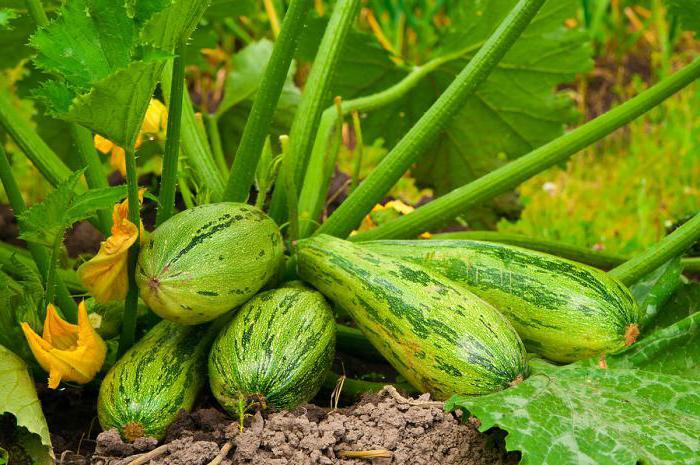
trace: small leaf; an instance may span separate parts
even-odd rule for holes
[[[169,51],[175,49],[180,42],[189,38],[207,9],[210,0],[172,0],[168,7],[154,13],[143,27],[141,35],[141,41],[163,50]],[[138,2],[142,4],[147,2]]]
[[[64,181],[41,202],[33,205],[20,215],[18,219],[21,233],[20,238],[32,242],[52,246],[57,235],[62,234],[65,227],[64,216],[75,195],[75,188],[84,170],[80,170],[75,172]]]
[[[93,215],[99,210],[111,210],[116,203],[127,197],[127,185],[93,189],[74,198],[69,209],[65,212],[64,223],[67,227],[76,222],[88,218]]]
[[[9,415],[16,434],[15,446],[19,447],[33,459],[33,463],[42,464],[53,463],[54,458],[47,424],[31,378],[24,362],[5,347],[0,346],[0,420],[6,420],[4,415]]]

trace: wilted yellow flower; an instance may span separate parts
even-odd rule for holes
[[[33,354],[40,366],[49,373],[48,386],[52,389],[56,389],[62,380],[85,384],[92,380],[104,364],[107,348],[105,343],[89,323],[86,304],[82,301],[79,305],[77,325],[69,323],[60,318],[52,304],[48,305],[44,324],[43,333],[41,337],[25,322],[20,324]]]
[[[128,288],[127,262],[129,249],[134,243],[138,235],[137,227],[128,218],[128,199],[114,206],[113,215],[113,223],[110,236],[102,243],[98,252],[92,259],[79,266],[78,273],[89,294],[93,296],[98,302],[103,303],[115,300],[123,300],[126,296]],[[142,202],[144,189],[140,189],[138,199]],[[141,223],[141,236],[143,236],[143,227]]]
[[[136,141],[136,148],[140,147],[143,134],[149,134],[159,138],[164,138],[167,124],[167,109],[163,103],[156,99],[151,99],[139,134]],[[126,170],[125,151],[120,147],[109,140],[99,135],[95,135],[94,139],[94,143],[97,150],[104,154],[110,154],[110,165],[113,169],[118,170],[124,177],[126,174]]]

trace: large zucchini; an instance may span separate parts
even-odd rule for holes
[[[117,428],[124,438],[131,441],[143,436],[149,436],[158,439],[163,437],[167,428],[174,420],[179,410],[190,410],[206,379],[206,363],[208,350],[213,337],[212,329],[206,326],[183,326],[167,321],[162,321],[155,326],[112,367],[101,384],[98,399],[98,418],[103,429]]]
[[[496,309],[460,285],[454,283],[440,275],[413,263],[380,255],[343,240],[322,235],[300,241],[298,247],[298,274],[348,312],[362,331],[385,358],[417,389],[430,392],[442,400],[453,394],[482,394],[500,390],[523,379],[527,369],[525,349],[513,327]]]
[[[617,351],[632,343],[638,334],[639,310],[626,287],[616,280],[598,269],[572,261],[535,251],[498,243],[463,240],[417,241],[374,241],[361,244],[367,250],[418,263],[442,274],[452,280],[464,284],[475,293],[491,303],[508,317],[522,338],[529,350],[555,361],[568,362]]]
[[[296,287],[287,287],[261,293],[246,303],[221,332],[211,348],[209,360],[209,374],[211,390],[224,409],[235,415],[240,415],[251,402],[278,409],[295,407],[313,398],[318,391],[332,362],[335,349],[335,332],[332,311],[322,295],[313,290]]]
[[[283,259],[283,242],[278,227],[270,218],[257,208],[245,204],[225,202],[199,206],[175,215],[157,228],[144,245],[140,253],[136,277],[141,297],[153,311],[163,318],[183,324],[200,324],[214,319],[246,301],[265,285],[278,271]]]

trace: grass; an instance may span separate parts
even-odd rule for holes
[[[680,218],[696,212],[700,209],[700,115],[696,112],[700,105],[700,86],[695,84],[672,98],[663,105],[596,146],[574,157],[565,167],[548,170],[522,185],[519,191],[524,208],[520,219],[514,223],[502,220],[498,228],[500,232],[518,233],[592,248],[618,254],[631,254],[647,247],[665,235],[669,226]]]

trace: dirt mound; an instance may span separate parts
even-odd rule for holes
[[[462,423],[454,415],[445,413],[438,402],[431,402],[425,397],[417,399],[404,399],[391,390],[385,390],[350,408],[332,411],[327,411],[312,405],[302,407],[292,412],[278,412],[263,416],[259,413],[248,419],[244,432],[239,432],[237,424],[213,409],[200,410],[190,414],[182,414],[170,429],[163,445],[156,448],[155,442],[123,443],[115,431],[102,432],[97,439],[97,448],[91,461],[92,465],[126,465],[140,457],[143,464],[162,465],[208,464],[215,460],[224,465],[356,465],[365,464],[386,465],[391,464],[414,465],[483,465],[517,463],[518,457],[504,452],[502,445],[497,446],[493,437],[479,432],[471,422]]]

